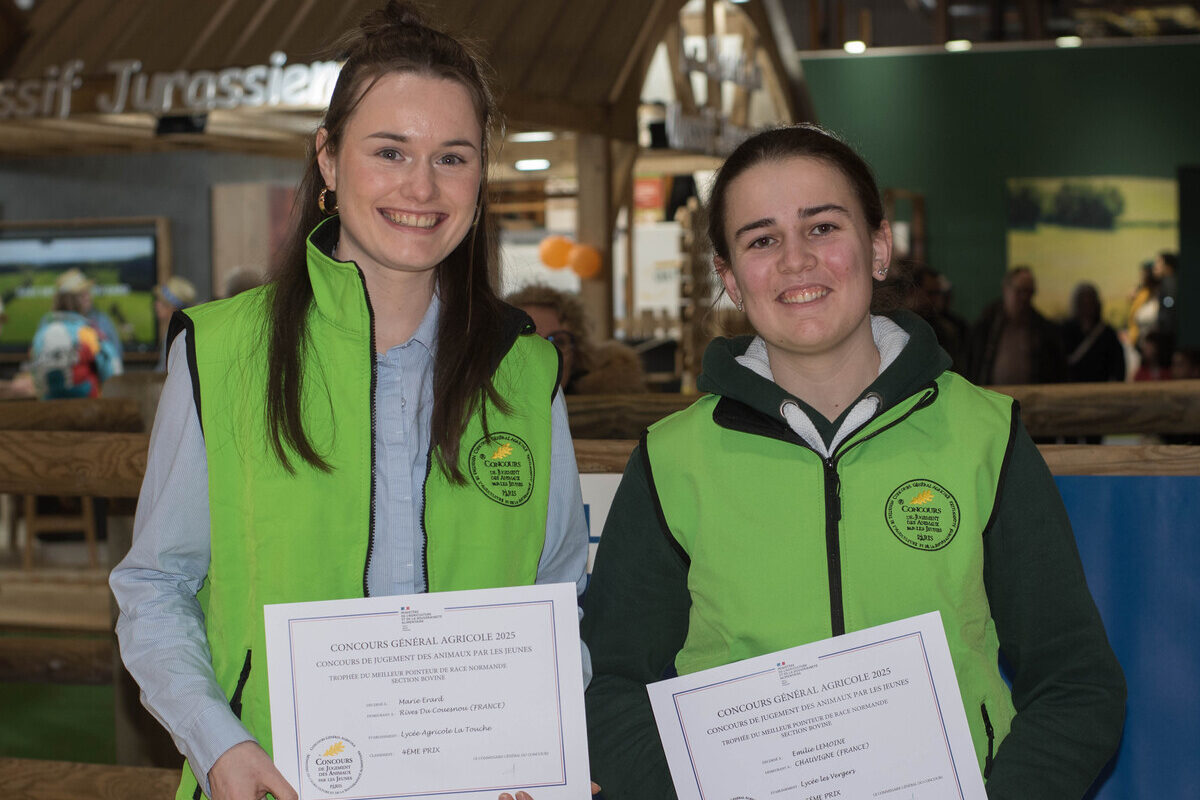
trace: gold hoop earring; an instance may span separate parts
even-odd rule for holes
[[[336,200],[336,192],[332,191],[326,187],[321,190],[318,197],[318,206],[321,212],[327,215],[331,215],[337,213],[338,207]],[[332,208],[327,207],[326,201],[329,194],[334,194],[334,202]]]

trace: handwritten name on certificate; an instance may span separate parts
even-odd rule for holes
[[[304,800],[367,798],[495,798],[500,791],[526,790],[538,800],[590,798],[576,593],[573,583],[537,586],[273,605],[265,607],[267,654],[274,762]]]
[[[924,800],[946,798],[985,800],[986,796],[939,613],[935,612],[652,684],[647,688],[679,800],[766,800],[770,798]]]

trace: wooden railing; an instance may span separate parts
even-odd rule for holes
[[[1119,434],[1200,434],[1200,380],[1127,383],[1057,384],[990,387],[997,391],[1012,396],[1020,403],[1023,422],[1033,437],[1092,436]],[[572,433],[578,439],[637,439],[650,424],[693,403],[696,395],[652,394],[629,395],[572,395],[567,398]]]
[[[52,400],[48,401],[24,400],[0,402],[0,430],[33,431],[81,431],[140,432],[144,430],[143,416],[138,402],[131,398],[98,398],[90,399]]]
[[[1039,445],[1038,449],[1055,475],[1200,475],[1200,446],[1170,445],[1141,446],[1079,445]],[[575,440],[576,457],[581,473],[621,473],[636,442],[632,440]]]
[[[76,430],[3,430],[22,414],[30,426],[62,427],[59,421],[35,416],[40,410],[0,403],[0,492],[34,492],[136,498],[146,466],[147,433],[99,433]],[[1012,394],[1024,400],[1026,418],[1062,426],[1060,432],[1095,432],[1136,428],[1172,431],[1195,430],[1200,419],[1200,381],[1142,387],[1113,386],[1082,396],[1075,387],[1014,387]],[[0,798],[19,800],[55,800],[73,798],[171,797],[177,780],[176,770],[92,765],[0,758]],[[111,639],[21,636],[0,637],[0,680],[69,683],[123,683],[115,679]],[[1200,446],[1115,446],[1047,445],[1040,448],[1054,474],[1095,475],[1200,475]],[[582,473],[621,473],[636,442],[630,438],[575,439],[576,460]],[[669,413],[671,403],[683,404],[683,398],[644,395],[619,399],[618,413],[601,416],[608,434],[618,429],[613,419],[638,413],[642,418]],[[93,421],[103,415],[117,426],[127,413],[120,405],[88,400],[90,407],[79,406]],[[143,725],[119,724],[118,740],[129,739],[132,726],[144,737]],[[148,753],[148,746],[135,739],[120,752]],[[1087,405],[1072,416],[1077,428],[1060,421],[1072,405]],[[128,686],[122,694],[135,704],[136,690]],[[572,415],[586,416],[573,404]],[[607,408],[614,399],[602,398]]]

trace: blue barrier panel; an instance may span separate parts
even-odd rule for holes
[[[1070,516],[1087,578],[1128,683],[1127,715],[1122,745],[1107,777],[1089,796],[1101,800],[1196,797],[1200,783],[1200,477],[1138,476],[1134,477],[1060,476],[1056,479]]]

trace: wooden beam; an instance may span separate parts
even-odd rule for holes
[[[29,35],[29,30],[25,15],[11,0],[0,0],[0,74],[5,75],[9,74],[9,69]]]
[[[108,570],[104,568],[73,569],[41,567],[34,570],[8,569],[0,570],[0,626],[8,630],[85,632],[95,634],[112,634],[113,619],[110,613],[111,593],[106,581]]]
[[[1200,475],[1200,446],[1040,445],[1039,449],[1054,475],[1076,475],[1183,476]],[[576,439],[574,443],[580,474],[610,474],[623,472],[637,439],[592,440]]]
[[[509,92],[501,100],[502,109],[506,118],[516,127],[525,127],[532,130],[552,128],[604,135],[613,138],[631,141],[637,141],[637,129],[636,118],[617,119],[609,107],[582,105],[554,98],[537,97],[517,92]]]
[[[706,62],[715,64],[719,55],[712,46],[718,35],[716,25],[715,0],[704,0],[704,34],[706,50]],[[706,89],[705,106],[718,114],[722,111],[723,104],[721,93],[721,80],[710,73],[706,78]]]
[[[950,0],[935,0],[936,6],[934,14],[934,44],[944,44],[951,38],[951,24],[949,10],[949,4]]]
[[[144,431],[143,419],[137,401],[131,398],[96,398],[92,399],[24,400],[0,403],[0,431],[99,431],[137,433]]]
[[[791,122],[816,122],[818,118],[804,75],[782,0],[763,0],[742,7],[758,28],[761,37],[761,44],[773,68],[772,72],[781,85],[788,115],[787,120]]]
[[[601,256],[601,273],[594,278],[582,282],[580,296],[592,322],[594,338],[601,340],[612,337],[612,297],[613,289],[612,258],[613,216],[612,209],[612,154],[609,140],[601,135],[591,134],[580,134],[577,139],[577,166],[578,186],[577,237],[579,242],[596,248]]]
[[[990,387],[1015,398],[1020,403],[1022,420],[1032,435],[1038,437],[1129,434],[1200,433],[1200,380],[1151,382],[1086,384],[1058,384]],[[652,423],[690,404],[696,396],[676,394],[644,394],[640,395],[574,395],[567,398],[573,436],[582,439],[620,438],[635,439]]]
[[[669,26],[665,37],[666,51],[676,100],[684,113],[691,115],[696,113],[696,103],[691,81],[689,76],[681,72],[680,67],[683,51],[683,32],[681,26],[676,22]]]
[[[654,22],[661,18],[667,6],[667,0],[653,0],[632,48],[619,70],[608,97],[610,104],[616,104],[625,93],[628,83],[635,75],[640,62],[646,54],[652,54],[658,42],[653,36],[658,29]],[[671,4],[676,10],[683,0],[675,0]],[[640,76],[644,83],[644,70]],[[671,71],[675,73],[674,64]],[[668,32],[668,38],[672,33]]]
[[[577,465],[581,474],[602,474],[623,472],[627,461],[638,440],[631,439],[590,440],[578,439],[574,441]]]
[[[229,64],[238,64],[241,51],[260,34],[259,29],[263,22],[272,10],[277,0],[261,0],[255,14],[244,28],[236,41],[229,49],[222,63]]]
[[[110,685],[113,678],[113,646],[111,637],[93,638],[42,636],[0,636],[0,682],[69,684],[78,685]]]
[[[990,387],[997,391],[1012,396],[1020,402],[1022,420],[1034,436],[1079,436],[1083,435],[1200,433],[1200,380],[1150,382],[1082,384],[1055,384]]]
[[[194,68],[194,62],[197,56],[209,42],[231,11],[237,4],[239,0],[223,0],[220,6],[212,12],[208,22],[203,29],[195,34],[191,46],[179,62],[178,68],[190,70]]]
[[[1150,446],[1080,445],[1040,445],[1039,449],[1054,475],[1161,476],[1200,476],[1200,446],[1166,445]]]
[[[76,800],[81,797],[96,800],[127,800],[131,798],[168,798],[174,796],[179,782],[179,770],[144,767],[115,766],[34,759],[0,758],[0,796],[12,800]]]
[[[614,225],[620,209],[631,203],[634,175],[634,170],[639,152],[638,144],[622,141],[612,141],[610,145],[612,151],[610,157],[612,167],[610,197],[610,216]]]

